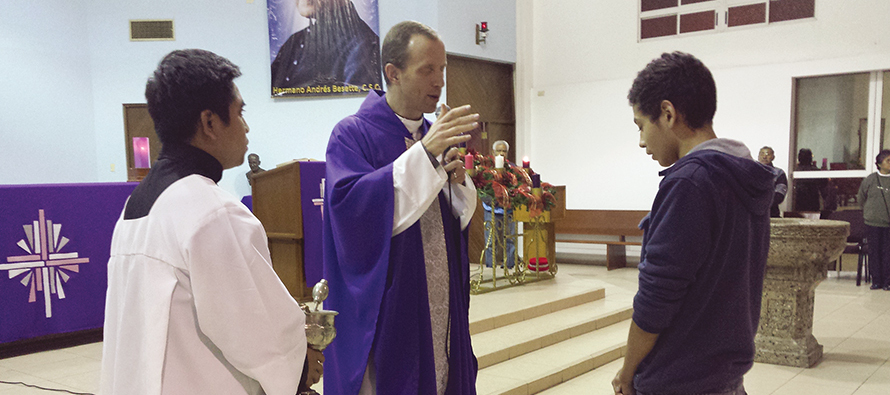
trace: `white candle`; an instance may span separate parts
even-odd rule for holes
[[[497,156],[495,156],[495,167],[496,169],[500,169],[504,168],[504,157],[499,155]]]

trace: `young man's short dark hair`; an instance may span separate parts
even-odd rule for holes
[[[241,75],[240,69],[227,59],[208,51],[199,49],[175,50],[162,59],[157,69],[147,82],[145,92],[149,112],[155,125],[155,129],[162,144],[173,143],[188,143],[194,135],[203,110],[209,110],[218,115],[227,123],[229,119],[229,107],[234,97],[233,90],[233,80]]]
[[[405,21],[393,26],[385,37],[382,46],[381,66],[385,68],[386,64],[390,63],[403,70],[408,61],[408,46],[412,37],[416,35],[421,35],[426,37],[431,40],[440,40],[439,35],[434,30],[427,26],[418,22],[412,21]],[[387,86],[391,83],[386,75],[385,70],[383,74],[386,81]]]
[[[679,113],[683,114],[689,128],[697,129],[711,123],[716,110],[716,86],[709,69],[699,60],[690,54],[679,52],[663,54],[649,63],[644,69],[639,72],[628,94],[628,100],[632,106],[638,106],[640,111],[654,122],[661,115],[661,104],[664,99],[670,101]]]

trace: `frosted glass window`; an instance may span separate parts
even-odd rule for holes
[[[797,151],[793,157],[797,157],[801,149],[810,149],[814,163],[797,163],[796,170],[845,170],[864,169],[867,159],[869,95],[870,73],[860,73],[843,75],[803,78],[797,81],[797,123],[796,143]]]
[[[814,17],[815,5],[815,0],[769,0],[769,23],[784,21],[807,18]]]
[[[678,0],[640,0],[641,7],[641,11],[645,12],[655,10],[674,7],[678,6]]]
[[[680,33],[685,33],[708,30],[712,30],[716,27],[715,12],[713,11],[703,11],[705,12],[700,12],[681,15],[680,20]]]
[[[727,24],[730,27],[764,23],[766,22],[766,3],[759,3],[740,6],[730,7],[728,11]]]
[[[715,32],[733,31],[735,27],[756,25],[758,27],[766,27],[773,23],[815,17],[815,0],[640,0],[639,26],[640,40],[659,37],[682,35],[688,33],[708,31]]]
[[[641,38],[645,39],[648,38],[668,36],[677,34],[677,15],[669,15],[667,16],[645,19],[641,21]]]

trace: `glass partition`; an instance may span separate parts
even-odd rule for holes
[[[797,152],[792,156],[798,159],[794,170],[846,170],[865,169],[868,137],[869,87],[870,77],[869,72],[843,75],[803,78],[799,79],[797,85],[797,125],[796,142]]]
[[[877,170],[874,159],[882,149],[890,149],[890,133],[886,133],[886,120],[890,114],[890,71],[874,71],[848,74],[795,78],[794,108],[795,112],[793,142],[789,154],[796,161],[789,175],[789,211],[804,212],[820,212],[824,215],[830,211],[859,208],[857,199],[858,187],[864,177]]]

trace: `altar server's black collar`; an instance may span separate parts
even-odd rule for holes
[[[206,177],[218,183],[222,176],[223,167],[216,158],[202,150],[187,144],[165,144],[162,149],[157,160],[146,177],[135,189],[130,197],[125,210],[124,219],[136,219],[148,215],[154,203],[164,190],[172,184],[180,179],[193,174],[198,174]]]

